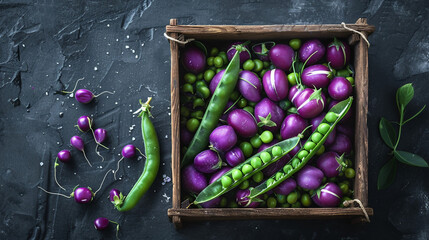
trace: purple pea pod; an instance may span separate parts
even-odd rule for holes
[[[243,162],[245,159],[244,153],[242,151],[239,147],[235,147],[233,148],[227,152],[226,151],[225,158],[227,163],[232,167],[234,167]]]
[[[312,132],[315,132],[317,128],[324,118],[326,114],[326,113],[323,112],[317,116],[316,117],[311,119],[310,121]],[[334,127],[332,131],[328,136],[325,141],[324,145],[327,146],[328,146],[334,143],[336,136],[336,127]]]
[[[335,183],[329,182],[318,190],[312,197],[313,202],[317,205],[321,207],[336,207],[340,204],[342,196],[342,192],[340,188]]]
[[[269,54],[269,58],[273,64],[275,66],[280,69],[284,71],[288,71],[292,64],[295,56],[295,52],[294,51],[290,46],[283,44],[278,44],[276,45],[270,49]]]
[[[316,163],[318,168],[323,172],[326,177],[330,178],[338,176],[346,165],[343,160],[343,155],[339,156],[336,152],[326,152],[323,154],[318,158]]]
[[[309,88],[307,88],[302,91],[300,95],[296,98],[295,103],[297,108],[297,112],[301,117],[309,119],[309,118],[313,118],[320,114],[323,110],[325,106],[326,99],[322,91],[322,89],[317,89],[317,90]]]
[[[206,187],[207,187],[207,180],[204,174],[201,173],[196,170],[193,165],[189,165],[182,170],[182,175],[181,173],[182,179],[182,184],[183,188],[185,191],[198,194],[199,193]]]
[[[331,97],[335,100],[341,101],[347,99],[353,92],[353,88],[350,82],[346,78],[342,77],[335,77],[331,82],[328,87],[328,92]]]
[[[228,125],[223,125],[218,127],[213,130],[209,137],[209,140],[211,147],[221,152],[225,152],[229,150],[236,144],[237,140],[237,136],[232,127]]]
[[[289,155],[287,154],[275,162],[271,164],[262,170],[262,174],[263,172],[264,176],[268,176],[267,177],[271,176],[284,167],[289,161],[291,159]]]
[[[268,98],[264,98],[257,104],[256,105],[254,109],[254,115],[258,123],[258,127],[262,127],[262,129],[271,131],[273,132],[281,128],[281,124],[285,116],[285,114],[283,110],[275,103],[269,99]]]
[[[262,42],[264,43],[259,43],[252,46],[252,50],[254,53],[260,60],[265,61],[269,61],[269,57],[268,54],[270,49],[276,45],[275,42]]]
[[[261,91],[262,87],[261,82],[257,75],[256,74],[252,72],[247,70],[242,70],[239,75],[238,86],[239,91],[242,95],[245,98],[250,101],[255,102],[259,102],[261,99]]]
[[[217,180],[221,177],[227,172],[233,168],[226,166],[222,168],[216,172],[212,175],[209,181],[209,184],[211,184]]]
[[[185,69],[186,70],[195,74],[198,74],[205,70],[206,62],[206,57],[203,51],[199,48],[195,46],[191,45],[188,45],[181,53],[181,57],[182,63]]]
[[[326,58],[332,68],[337,69],[342,69],[349,62],[350,58],[350,48],[348,44],[342,41],[341,41],[334,37],[334,41],[329,44],[326,53]]]
[[[323,172],[319,169],[315,167],[308,165],[307,165],[298,172],[296,180],[298,185],[299,186],[305,189],[311,190],[313,189],[317,189],[321,184],[324,176]]]
[[[211,94],[213,94],[223,76],[225,72],[225,69],[224,69],[220,71],[212,78],[212,79],[210,83],[209,88],[211,92]]]
[[[221,168],[222,164],[222,161],[216,152],[212,150],[205,150],[196,155],[194,159],[194,166],[197,171],[204,173],[212,173],[216,171]]]
[[[297,185],[295,180],[291,178],[289,178],[281,183],[276,187],[273,189],[276,194],[287,195],[293,191],[296,187]]]
[[[80,187],[75,189],[72,195],[77,203],[85,204],[86,203],[90,203],[93,199],[94,194],[93,193],[89,188],[84,187]]]
[[[308,87],[317,88],[322,88],[328,86],[333,75],[329,68],[324,65],[320,64],[316,64],[318,65],[313,65],[306,68],[304,70],[301,75],[302,83]]]
[[[258,201],[250,202],[250,199],[247,197],[250,195],[250,191],[249,189],[246,189],[242,190],[238,190],[236,194],[236,201],[239,206],[247,208],[255,208],[259,206],[260,202]]]
[[[254,136],[258,131],[258,127],[255,119],[253,115],[250,113],[244,110],[240,109],[234,109],[228,116],[227,123],[234,129],[236,133],[242,137],[247,138]]]
[[[263,85],[265,92],[269,98],[273,101],[279,101],[285,99],[288,95],[289,88],[286,74],[282,70],[278,69],[273,69],[271,70],[266,72],[263,77]]]
[[[91,119],[87,116],[80,116],[77,121],[77,125],[78,129],[82,132],[86,132],[91,129],[91,125],[92,123]]]
[[[334,143],[329,146],[329,151],[333,151],[339,154],[339,155],[343,154],[347,154],[346,155],[350,153],[352,148],[352,143],[349,137],[341,133],[338,133],[335,139]]]
[[[284,120],[281,126],[281,128],[280,132],[282,139],[286,139],[291,138],[297,136],[308,126],[308,121],[303,118],[297,114],[289,114]]]
[[[324,45],[318,40],[317,39],[313,39],[308,41],[303,44],[299,50],[298,55],[301,62],[305,62],[307,61],[306,65],[312,65],[322,59],[325,54],[326,49]]]
[[[243,64],[246,60],[250,59],[251,55],[250,51],[249,51],[247,47],[248,46],[242,45],[243,49],[241,53],[240,51],[239,57],[240,55],[240,64]],[[232,43],[228,48],[227,53],[228,60],[231,61],[236,52],[237,51],[235,47],[238,45],[242,44],[244,43],[242,42],[234,42],[236,43]]]

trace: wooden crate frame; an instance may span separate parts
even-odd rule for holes
[[[173,38],[194,38],[200,40],[264,40],[300,38],[331,38],[335,37],[348,38],[349,44],[354,46],[355,88],[355,103],[356,107],[355,122],[355,138],[355,169],[356,173],[354,189],[354,196],[361,201],[369,216],[373,215],[373,209],[368,207],[368,130],[367,123],[368,101],[368,45],[361,36],[346,29],[339,24],[305,25],[177,25],[177,19],[170,19],[170,25],[166,25],[166,33]],[[257,219],[326,219],[349,218],[360,223],[365,220],[363,212],[359,207],[341,208],[258,208],[251,209],[241,208],[186,209],[181,207],[180,150],[180,110],[179,87],[179,43],[170,40],[171,60],[171,108],[172,150],[172,179],[173,185],[172,208],[168,210],[168,216],[178,229],[182,226],[183,221]],[[375,31],[375,27],[367,24],[366,18],[359,18],[355,24],[347,24],[347,27],[358,31],[367,36]]]

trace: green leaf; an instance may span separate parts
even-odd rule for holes
[[[397,165],[396,159],[394,158],[393,158],[387,162],[380,170],[379,174],[378,175],[377,186],[378,190],[386,189],[388,187],[393,183],[396,177]]]
[[[401,162],[412,166],[421,167],[429,167],[426,161],[421,157],[415,154],[404,151],[394,151],[394,156]]]
[[[414,95],[414,89],[411,83],[409,83],[404,85],[397,90],[396,97],[398,108],[402,105],[405,108],[407,104],[411,101]]]
[[[391,123],[391,122],[384,118],[381,118],[381,119],[379,123],[379,131],[382,138],[386,145],[393,149],[394,147],[394,143],[395,143],[397,138],[397,134]]]

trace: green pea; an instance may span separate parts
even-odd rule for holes
[[[219,206],[223,208],[227,206],[228,202],[227,198],[226,197],[222,197],[220,202]]]
[[[336,177],[332,177],[327,180],[330,182],[336,182],[337,180],[337,178]]]
[[[247,106],[247,100],[244,98],[242,98],[238,101],[237,105],[239,108],[243,108]]]
[[[291,39],[289,42],[289,46],[296,51],[299,50],[300,46],[301,48],[301,39],[300,39],[294,38],[296,39]]]
[[[232,179],[230,177],[226,176],[222,176],[221,181],[222,187],[224,188],[228,188],[232,183]]]
[[[353,87],[355,83],[355,79],[352,77],[346,77],[346,78],[352,85]]]
[[[209,66],[213,66],[214,64],[214,57],[210,57],[208,58],[207,59],[207,65]]]
[[[333,112],[328,112],[325,117],[326,121],[330,122],[331,123],[336,121],[338,116],[339,115]]]
[[[263,68],[263,62],[261,60],[257,59],[253,60],[253,61],[255,65],[253,69],[254,72],[260,72]]]
[[[248,104],[248,106],[250,106],[254,108],[255,107],[257,103],[255,102],[253,102],[249,101]]]
[[[243,175],[244,173],[245,175],[252,172],[253,171],[253,167],[249,164],[244,164],[242,168]]]
[[[240,149],[242,150],[245,157],[247,158],[251,156],[253,152],[253,150],[252,145],[248,142],[242,142],[240,145]]]
[[[219,52],[218,56],[222,58],[222,62],[225,64],[229,63],[228,62],[228,58],[227,55],[224,51],[220,51],[222,52]]]
[[[316,153],[316,155],[322,155],[325,151],[325,146],[323,145],[322,144]]]
[[[198,88],[207,87],[207,85],[205,81],[202,81],[200,80],[196,82],[196,86],[197,90]]]
[[[352,167],[353,165],[353,163],[351,159],[346,159],[345,162],[348,167]]]
[[[311,140],[316,143],[320,142],[323,137],[323,135],[317,132],[313,133],[311,136]]]
[[[251,144],[255,149],[260,147],[262,145],[262,141],[259,137],[259,135],[256,135],[250,139],[250,142]]]
[[[263,67],[267,69],[268,67],[269,69],[270,63],[269,61],[268,61],[264,61],[263,63]]]
[[[254,69],[255,65],[255,64],[252,59],[250,59],[246,60],[243,64],[243,69],[245,70],[252,71]]]
[[[349,185],[344,183],[340,183],[339,186],[343,194],[344,194],[348,193],[349,189]]]
[[[204,114],[204,112],[200,110],[199,111],[195,111],[191,113],[191,117],[194,118],[198,119],[202,119],[202,118]]]
[[[299,73],[295,73],[293,72],[289,74],[288,74],[287,78],[290,85],[292,86],[297,84],[297,79],[299,75]]]
[[[206,82],[210,82],[214,76],[215,75],[215,71],[214,71],[210,69],[208,71],[207,69],[204,73],[204,79]]]
[[[203,78],[203,73],[199,73],[197,76],[197,80],[202,80]]]
[[[257,183],[261,182],[262,181],[264,176],[262,172],[259,172],[255,173],[252,177],[253,181]]]
[[[293,204],[297,202],[298,198],[298,195],[296,191],[292,192],[287,195],[287,201],[289,204]]]
[[[286,203],[287,199],[286,200],[286,195],[278,194],[277,193],[276,197],[279,204],[283,204]]]
[[[338,70],[336,74],[336,76],[341,77],[346,77],[344,78],[349,77],[350,77],[351,74],[349,70],[347,69],[341,69],[343,70]]]
[[[182,116],[188,117],[190,114],[190,112],[188,108],[186,107],[181,107],[180,110],[181,117]]]
[[[301,202],[297,202],[293,204],[291,204],[291,208],[300,208],[301,206]]]
[[[233,91],[230,97],[230,100],[235,101],[240,97],[240,92],[235,90],[236,91]]]
[[[194,109],[198,107],[204,107],[205,105],[205,104],[204,100],[200,98],[196,98],[193,102],[193,107]]]
[[[262,78],[268,70],[266,69],[265,69],[261,70],[261,72],[259,74],[260,77]]]
[[[312,203],[310,195],[307,193],[303,193],[305,194],[302,194],[301,198],[301,202],[304,207],[308,207],[311,206],[311,202]]]
[[[250,106],[247,106],[242,109],[252,114],[253,116],[254,112],[254,108]]]
[[[213,62],[215,67],[220,68],[223,66],[224,62],[222,58],[222,57],[217,56],[217,57],[214,58]]]
[[[283,208],[290,208],[291,205],[289,203],[285,203],[280,206]]]
[[[275,208],[277,204],[277,202],[276,198],[272,197],[269,197],[267,200],[267,207],[270,208]]]
[[[266,163],[270,161],[271,159],[271,155],[267,152],[265,151],[260,153],[260,157],[264,163]]]
[[[210,55],[213,56],[214,56],[218,55],[219,51],[218,48],[214,47],[210,50]]]
[[[263,143],[270,143],[273,139],[273,135],[271,131],[265,130],[267,131],[265,131],[260,135],[260,139],[261,139]]]
[[[276,157],[280,157],[282,155],[282,151],[281,147],[277,146],[276,146],[272,148],[272,155]]]
[[[325,134],[329,131],[330,127],[330,125],[326,123],[322,123],[318,126],[317,131],[324,135]]]
[[[272,186],[270,185],[274,184],[275,180],[271,178],[269,178],[266,182],[267,186]]]
[[[182,86],[182,91],[186,93],[192,93],[193,95],[194,91],[193,86],[191,84],[187,83]]]
[[[185,83],[186,82],[191,84],[195,83],[196,79],[197,81],[197,76],[196,78],[195,74],[191,73],[186,73],[184,76]]]
[[[248,188],[250,184],[248,180],[246,180],[242,182],[239,187],[241,189],[247,189]]]
[[[347,178],[351,179],[355,177],[355,170],[352,168],[346,168],[344,173],[346,177]]]
[[[241,179],[243,177],[243,173],[238,169],[234,169],[231,174],[233,179],[233,180],[237,181]]]
[[[210,97],[211,92],[210,92],[209,88],[208,88],[204,86],[197,88],[197,93],[202,97],[205,99],[208,99],[206,98]]]
[[[253,158],[252,158],[250,162],[253,168],[257,169],[261,167],[262,165],[262,161],[259,157],[255,157]]]
[[[300,165],[301,162],[300,161],[298,158],[293,158],[292,163],[291,163],[293,168],[295,169],[296,168]]]
[[[238,204],[234,201],[230,201],[232,202],[229,202],[228,207],[231,208],[238,208]]]
[[[186,123],[186,126],[189,131],[193,133],[197,130],[200,124],[200,121],[199,120],[195,118],[193,118],[189,119]]]
[[[304,144],[304,149],[307,149],[305,150],[310,151],[314,149],[316,145],[314,142],[308,141]]]
[[[301,150],[300,153],[299,151],[297,156],[299,159],[303,159],[310,153],[306,150]]]
[[[287,174],[293,170],[293,169],[292,165],[287,164],[287,166],[286,164],[283,168],[283,171]]]
[[[276,181],[279,181],[284,175],[284,173],[278,172],[277,172],[275,176]]]

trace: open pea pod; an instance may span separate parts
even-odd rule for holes
[[[238,186],[243,182],[251,177],[255,174],[286,155],[288,153],[299,143],[300,137],[294,137],[282,141],[254,155],[242,163],[238,165],[224,174],[224,175],[201,191],[194,202],[194,204],[198,204],[206,202],[216,198],[228,192]],[[228,177],[231,182],[225,181],[225,179],[228,180]],[[238,178],[237,175],[239,176],[241,172],[242,176]]]
[[[315,154],[323,144],[336,125],[345,115],[349,110],[354,99],[351,97],[333,106],[319,125],[315,132],[311,134],[307,141],[295,155],[283,168],[255,188],[250,189],[250,193],[249,198],[252,199],[271,190],[300,170]]]

